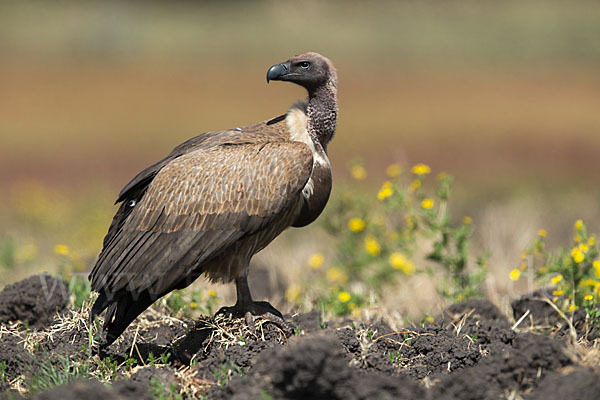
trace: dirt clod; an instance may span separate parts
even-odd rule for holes
[[[0,323],[7,323],[16,321],[20,321],[32,328],[40,328],[49,325],[53,320],[56,313],[63,310],[67,306],[69,294],[67,283],[61,278],[53,277],[48,274],[39,274],[7,286],[0,292]]]
[[[373,398],[388,399],[420,398],[425,394],[417,383],[405,377],[393,377],[374,372],[365,374],[349,365],[338,340],[333,335],[315,335],[311,337],[293,341],[287,347],[274,349],[265,352],[258,358],[253,373],[234,380],[224,389],[214,394],[214,399],[254,399],[257,394],[267,395],[275,399],[304,399],[308,398],[347,399],[369,399]]]
[[[600,380],[597,374],[586,368],[579,367],[577,368],[570,368],[560,371],[556,371],[549,373],[540,386],[538,390],[523,398],[530,400],[563,399],[594,400],[600,399]]]
[[[78,380],[69,384],[57,387],[48,391],[43,392],[35,396],[33,400],[54,400],[58,399],[65,400],[78,400],[82,399],[91,400],[140,400],[153,399],[146,387],[129,383],[125,384],[119,382],[111,387],[109,387],[94,379],[87,380]]]

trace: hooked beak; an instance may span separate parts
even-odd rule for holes
[[[278,64],[271,67],[267,72],[266,78],[268,83],[272,80],[285,80],[284,77],[289,73],[290,69],[290,62],[286,62]]]

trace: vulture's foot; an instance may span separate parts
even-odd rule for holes
[[[257,301],[255,302],[248,303],[241,305],[237,302],[235,306],[223,307],[214,315],[224,314],[222,315],[230,315],[236,318],[244,318],[247,325],[254,334],[256,317],[260,317],[265,319],[279,327],[285,334],[288,337],[294,334],[294,326],[285,321],[282,314],[269,303],[264,301]]]

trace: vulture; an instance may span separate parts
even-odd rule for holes
[[[159,298],[174,290],[187,287],[202,274],[213,282],[236,282],[237,302],[218,311],[246,319],[249,325],[258,315],[289,329],[281,313],[267,302],[253,301],[247,280],[250,259],[289,226],[302,227],[311,223],[320,215],[329,198],[332,181],[327,146],[334,134],[337,118],[337,73],[330,60],[317,53],[308,52],[293,57],[268,69],[266,81],[289,81],[304,87],[308,93],[307,100],[293,104],[285,114],[253,125],[201,134],[175,147],[169,155],[137,174],[120,192],[116,202],[119,206],[103,242],[103,248],[89,276],[92,289],[99,293],[90,313],[91,320],[106,310],[103,328],[106,336],[101,348],[109,346],[118,338],[133,320]]]

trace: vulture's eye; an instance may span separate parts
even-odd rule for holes
[[[303,61],[298,64],[302,69],[308,69],[310,67],[310,63],[307,61]]]

